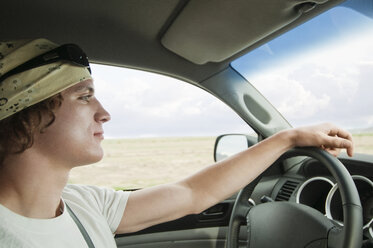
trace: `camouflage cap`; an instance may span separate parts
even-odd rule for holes
[[[56,62],[44,65],[9,76],[0,82],[0,120],[8,117],[28,107],[44,100],[56,94],[73,85],[85,80],[92,79],[90,74],[87,68],[64,61],[58,61]],[[34,40],[21,40],[4,42],[0,42],[0,76],[21,65],[33,58],[45,53],[59,46],[58,45],[46,39],[36,39]]]

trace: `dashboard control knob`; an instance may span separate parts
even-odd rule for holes
[[[263,195],[260,200],[262,203],[273,202],[275,201],[270,197],[265,195]]]

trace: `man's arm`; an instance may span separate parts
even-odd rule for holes
[[[323,148],[334,155],[338,154],[340,148],[346,148],[348,155],[352,156],[353,150],[352,136],[349,133],[330,124],[322,124],[320,125],[300,128],[283,131],[276,134],[242,152],[215,164],[207,167],[200,171],[178,182],[171,184],[167,184],[135,191],[129,197],[126,209],[116,233],[124,233],[137,231],[153,225],[179,218],[188,214],[199,213],[208,208],[227,198],[245,186],[252,181],[265,170],[278,158],[286,151],[291,148],[297,146],[314,146]]]

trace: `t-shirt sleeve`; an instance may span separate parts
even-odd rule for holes
[[[116,191],[112,189],[108,188],[94,186],[80,185],[68,185],[69,190],[76,191],[77,194],[81,195],[81,199],[86,201],[89,206],[97,209],[104,217],[107,221],[113,234],[117,229],[123,216],[124,212],[130,193],[126,191]]]

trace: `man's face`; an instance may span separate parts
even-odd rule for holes
[[[110,115],[101,105],[99,101],[95,98],[93,84],[92,80],[88,80],[77,84],[61,92],[63,99],[62,104],[55,112],[55,120],[52,125],[46,128],[44,133],[36,135],[34,144],[34,148],[43,153],[44,157],[50,160],[51,163],[65,165],[73,167],[75,166],[93,163],[99,161],[103,155],[103,151],[100,144],[103,139],[103,129],[102,124],[110,119]]]

